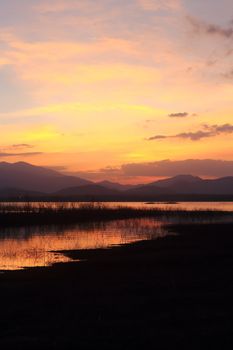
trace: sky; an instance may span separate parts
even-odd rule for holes
[[[139,183],[182,173],[189,173],[205,177],[233,176],[233,0],[46,0],[12,0],[0,2],[0,161],[14,162],[23,161],[97,181],[106,179],[128,183]]]

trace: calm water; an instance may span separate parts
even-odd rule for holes
[[[49,227],[5,229],[0,231],[0,270],[15,270],[27,267],[48,266],[56,262],[67,262],[69,259],[57,251],[64,250],[89,249],[98,248],[106,248],[115,245],[130,243],[140,240],[146,240],[166,236],[169,232],[164,228],[162,223],[152,219],[132,219],[130,220],[123,220],[106,223],[78,225],[70,227]]]
[[[106,223],[91,223],[79,225],[62,227],[52,226],[16,228],[0,229],[0,270],[15,270],[27,267],[48,266],[56,262],[66,262],[70,260],[58,251],[65,250],[104,248],[110,247],[113,245],[125,244],[141,240],[148,240],[166,236],[168,232],[164,222],[153,219],[144,219],[119,220]],[[151,204],[132,202],[104,203],[111,207],[117,206],[140,207],[152,208],[157,207],[166,209],[186,209],[190,210],[205,209],[233,211],[233,202],[183,202],[170,204],[168,203],[155,203]],[[64,205],[75,205],[79,206],[81,203],[67,203]],[[56,203],[47,203],[44,205],[56,206]],[[17,203],[18,208],[26,204],[24,203]],[[34,206],[43,205],[43,203],[33,203]],[[178,222],[181,222],[179,217]]]

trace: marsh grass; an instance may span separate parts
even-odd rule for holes
[[[82,222],[100,221],[135,218],[153,218],[162,220],[179,219],[192,221],[215,220],[222,220],[233,221],[233,212],[230,212],[218,210],[192,210],[165,208],[143,208],[141,207],[135,208],[124,206],[111,207],[101,203],[95,202],[90,203],[81,203],[77,205],[76,203],[36,203],[25,203],[20,205],[20,206],[14,203],[0,203],[0,226],[10,226],[56,224],[72,224]]]

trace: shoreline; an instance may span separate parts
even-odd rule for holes
[[[203,349],[220,346],[223,341],[232,349],[233,341],[232,323],[233,319],[233,280],[232,276],[233,256],[233,223],[217,224],[172,225],[168,228],[179,235],[149,241],[142,241],[109,249],[80,251],[67,251],[62,253],[83,261],[56,264],[50,267],[29,269],[17,271],[10,271],[0,275],[0,303],[1,313],[0,344],[4,350],[20,346],[24,349],[40,349],[43,345],[53,349],[75,348],[90,349],[94,347],[103,349],[136,348],[156,346],[159,350],[163,349],[185,347],[189,349]]]
[[[228,220],[233,221],[233,211],[216,210],[212,209],[194,210],[174,208],[168,208],[150,207],[146,208],[121,206],[109,207],[100,203],[91,203],[81,204],[77,208],[73,205],[58,204],[54,207],[43,205],[36,207],[29,203],[21,207],[13,204],[6,205],[0,204],[0,227],[15,227],[56,224],[61,225],[75,224],[96,221],[96,222],[135,218],[152,218],[166,220],[174,218],[184,220]]]

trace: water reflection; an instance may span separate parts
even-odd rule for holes
[[[124,244],[141,240],[146,240],[166,236],[168,232],[161,222],[151,219],[130,219],[128,220],[122,220],[105,223],[91,223],[79,225],[62,227],[54,226],[32,227],[1,229],[0,236],[0,270],[12,270],[21,269],[25,267],[48,266],[56,262],[66,262],[70,259],[55,251],[66,250],[103,248],[115,245]]]

